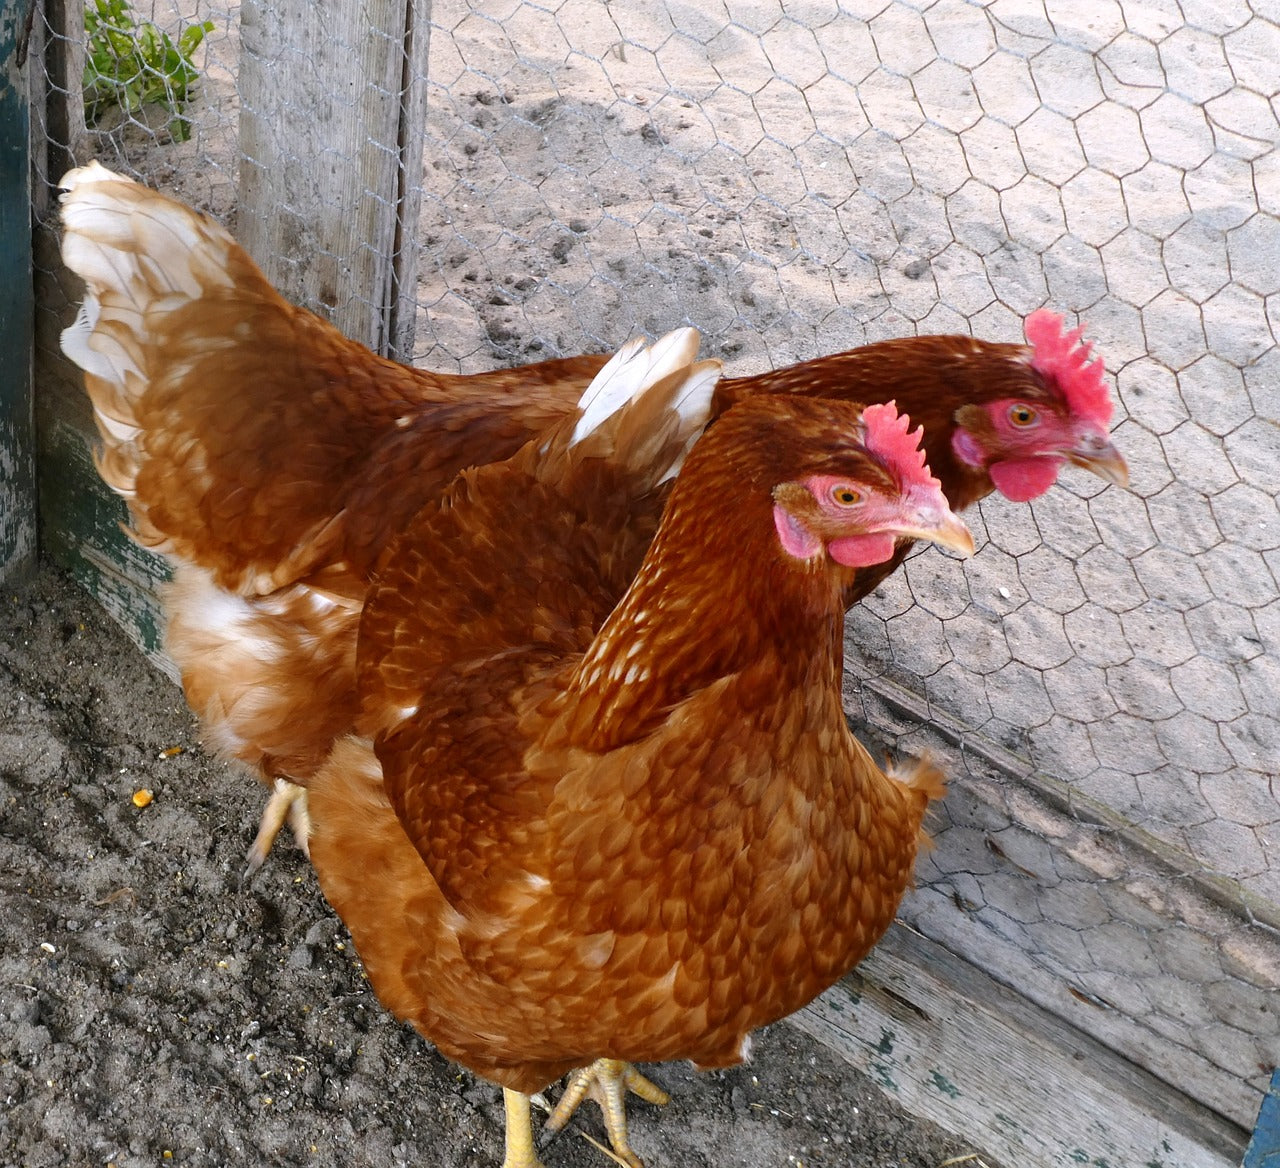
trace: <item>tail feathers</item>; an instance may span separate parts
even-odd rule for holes
[[[193,312],[202,317],[213,298],[247,300],[284,307],[282,301],[223,227],[181,203],[111,171],[95,161],[67,173],[61,180],[62,255],[66,266],[86,282],[85,299],[74,322],[61,333],[62,350],[83,372],[103,444],[97,466],[107,484],[132,500],[143,460],[149,412],[148,395],[159,385],[181,380],[204,361],[215,360],[233,339],[213,329],[202,332],[192,327]],[[146,542],[158,542],[143,513],[135,516],[138,533]]]
[[[176,201],[114,173],[95,161],[67,173],[61,180],[62,254],[66,266],[86,282],[86,297],[75,322],[62,332],[61,344],[66,355],[90,376],[89,390],[106,441],[125,439],[136,425],[135,408],[165,356],[161,338],[166,317],[202,299],[244,284],[243,265],[230,263],[242,253],[232,237],[218,224]],[[275,295],[258,275],[267,296]]]
[[[599,372],[578,401],[579,412],[567,445],[577,458],[605,458],[638,473],[655,485],[676,476],[689,450],[709,420],[713,393],[722,367],[717,360],[695,361],[701,336],[694,328],[681,328],[648,345],[639,337],[625,344]]]
[[[639,337],[629,340],[598,373],[579,399],[578,407],[581,412],[573,432],[571,441],[574,445],[599,427],[604,421],[642,393],[647,385],[688,366],[697,354],[701,337],[695,329],[687,327],[668,333],[649,346]]]
[[[172,298],[176,301],[199,298],[213,286],[231,287],[232,281],[225,264],[227,250],[237,246],[225,229],[181,203],[111,171],[95,161],[67,173],[62,179],[61,214],[64,230],[62,249],[64,262],[99,296],[106,291],[129,294],[134,307],[142,311],[154,300]]]

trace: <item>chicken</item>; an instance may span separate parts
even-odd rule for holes
[[[577,357],[470,376],[434,375],[379,358],[309,313],[284,303],[222,227],[176,202],[92,163],[63,177],[64,260],[87,282],[85,308],[63,338],[64,351],[82,367],[104,445],[99,464],[105,481],[127,498],[140,541],[167,554],[173,564],[166,644],[209,744],[277,785],[249,862],[259,864],[293,799],[355,718],[355,636],[375,565],[388,542],[464,468],[505,458],[570,412],[607,357]],[[1106,434],[1112,408],[1100,361],[1051,313],[1041,310],[1025,322],[1030,345],[998,344],[957,336],[903,338],[757,375],[721,381],[710,416],[762,392],[873,402],[891,401],[925,428],[925,453],[954,509],[963,509],[995,488],[1020,501],[1047,490],[1066,460],[1125,483],[1125,464]],[[847,606],[868,593],[903,560],[912,543],[903,539],[889,559],[854,573],[845,584]]]
[[[698,337],[687,329],[646,350],[628,345],[606,366],[573,416],[505,462],[466,472],[391,545],[365,604],[357,663],[360,737],[344,737],[310,785],[312,859],[327,898],[348,926],[378,997],[447,1055],[506,1089],[507,1168],[534,1168],[528,1094],[581,1067],[549,1123],[558,1128],[588,1091],[601,1099],[615,1153],[638,1167],[625,1130],[624,1092],[664,1098],[630,1063],[682,1059],[713,1068],[741,1061],[753,1030],[797,1010],[853,967],[886,930],[911,879],[926,805],[943,790],[939,772],[922,760],[883,772],[848,731],[841,704],[843,594],[853,573],[893,555],[896,540],[925,538],[970,553],[973,539],[952,512],[896,409],[793,395],[753,395],[724,413],[688,453],[651,544],[635,517],[656,515],[665,484],[706,418],[713,375],[692,361]]]

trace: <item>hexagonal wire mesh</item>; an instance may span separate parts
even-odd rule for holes
[[[590,0],[436,0],[433,11],[416,361],[459,372],[620,345],[629,335],[693,323],[734,372],[752,371],[911,332],[958,332],[1017,341],[1023,316],[1044,302],[1086,320],[1119,390],[1117,441],[1131,462],[1130,493],[1068,470],[1057,487],[1028,506],[991,498],[971,517],[981,550],[966,563],[924,550],[848,618],[851,706],[893,747],[941,751],[956,776],[904,920],[1244,1125],[1251,1123],[1266,1070],[1280,1061],[1280,1022],[1269,1001],[1280,979],[1274,926],[1280,917],[1280,716],[1280,519],[1275,490],[1280,454],[1280,97],[1280,9],[1275,0],[831,0],[613,4]],[[170,143],[165,118],[134,114],[89,136],[89,152],[230,219],[236,168],[236,7],[194,0],[214,28],[195,57],[203,70],[189,142]]]

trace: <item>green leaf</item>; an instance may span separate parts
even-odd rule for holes
[[[200,74],[191,57],[215,26],[212,19],[181,28],[176,41],[151,22],[139,22],[127,0],[95,0],[85,8],[85,26],[88,37],[83,82],[86,121],[92,125],[113,105],[129,116],[148,104],[160,104],[174,115],[169,128],[175,141],[185,141],[190,137],[191,123],[183,114]]]

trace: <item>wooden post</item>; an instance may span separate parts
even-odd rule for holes
[[[414,239],[420,205],[425,117],[425,89],[430,0],[344,0],[318,7],[309,0],[248,0],[241,6],[241,151],[238,233],[247,250],[286,297],[327,317],[347,334],[376,350],[406,360],[411,352],[417,267]]]
[[[44,20],[37,19],[32,40],[32,58],[45,64],[43,72],[38,66],[31,71],[31,99],[35,131],[32,136],[34,169],[33,195],[37,222],[44,222],[54,210],[52,199],[59,179],[68,169],[86,161],[86,130],[82,89],[86,57],[85,0],[32,0],[40,7]]]
[[[32,203],[36,228],[33,243],[36,295],[40,310],[35,316],[36,450],[40,553],[69,572],[162,668],[174,676],[174,668],[161,653],[163,621],[157,590],[168,573],[164,560],[133,543],[121,530],[128,517],[124,502],[102,483],[90,456],[98,441],[80,371],[59,352],[59,332],[71,319],[84,291],[79,281],[62,266],[53,220],[56,216],[54,185],[67,168],[86,160],[82,83],[85,53],[84,0],[39,0],[41,11],[33,26],[28,73],[31,113]]]
[[[0,360],[5,370],[0,379],[0,580],[11,580],[33,567],[37,544],[32,366],[34,319],[34,294],[32,281],[29,141],[30,121],[24,57],[28,36],[27,20],[33,0],[0,0]]]

